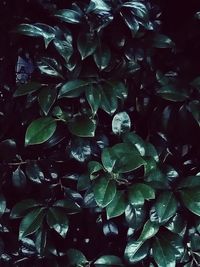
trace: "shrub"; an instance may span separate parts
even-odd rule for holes
[[[199,167],[200,79],[195,53],[200,48],[197,39],[199,35],[199,17],[198,9],[193,12],[184,45],[181,34],[177,37],[172,30],[170,37],[166,35],[161,23],[164,18],[161,13],[163,7],[155,2],[138,0],[124,1],[92,0],[75,2],[67,5],[57,3],[50,8],[40,20],[22,18],[11,34],[17,48],[23,43],[20,56],[27,66],[32,67],[23,52],[28,50],[33,61],[35,69],[32,75],[25,75],[26,82],[18,81],[16,86],[2,85],[6,94],[3,100],[0,116],[1,129],[0,156],[1,175],[0,230],[2,234],[0,240],[1,266],[78,266],[152,266],[166,267],[181,266],[198,266],[200,262],[200,171]]]

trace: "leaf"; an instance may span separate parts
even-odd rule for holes
[[[157,89],[157,94],[164,99],[175,102],[180,102],[185,101],[188,97],[188,96],[185,90],[181,89],[178,88],[171,84],[168,84],[168,85],[161,87],[158,91]]]
[[[128,89],[123,82],[117,81],[109,81],[108,83],[110,84],[114,91],[117,98],[124,100],[127,98],[128,94]]]
[[[128,204],[125,210],[125,218],[129,226],[130,227],[135,230],[141,228],[144,223],[146,214],[146,211],[142,205],[136,205]]]
[[[103,12],[108,11],[106,12],[110,11],[111,8],[110,5],[109,5],[103,0],[91,0],[87,8],[87,13],[94,12],[94,13],[97,12]]]
[[[3,194],[0,193],[0,217],[3,215],[6,209],[6,200]]]
[[[83,91],[84,90],[84,86],[86,86],[90,84],[90,82],[82,80],[71,80],[73,81],[69,81],[61,86],[60,90],[58,94],[58,98],[69,97],[75,97],[80,96],[80,95]]]
[[[40,184],[41,184],[43,180],[44,181],[45,177],[44,179],[44,174],[38,165],[35,161],[31,161],[26,164],[26,168],[25,171],[28,178],[35,183]]]
[[[36,249],[38,253],[42,256],[44,255],[47,241],[47,231],[44,229],[40,229],[42,230],[38,230],[37,233],[35,244]]]
[[[95,183],[93,187],[94,196],[97,203],[100,207],[105,207],[112,201],[115,196],[116,192],[116,186],[115,181],[111,180],[107,177],[102,177],[97,180],[95,180]]]
[[[143,228],[142,232],[138,240],[139,241],[144,241],[151,238],[156,235],[159,230],[159,225],[150,221],[149,219],[145,224]]]
[[[114,267],[117,266],[123,266],[121,259],[119,257],[112,255],[104,255],[100,257],[94,262],[94,264],[96,267],[100,267],[101,265],[101,267],[114,266]]]
[[[23,219],[20,224],[19,229],[19,239],[21,239],[27,236],[28,235],[35,233],[41,226],[43,221],[44,215],[45,217],[45,212],[44,208],[35,208],[35,209],[27,214]]]
[[[97,47],[97,41],[96,36],[90,33],[80,33],[77,40],[77,47],[82,59],[83,60],[94,53]]]
[[[55,88],[47,87],[48,88],[43,88],[40,92],[38,96],[38,101],[42,110],[43,110],[43,111],[46,116],[49,112],[56,99],[57,93],[56,89]]]
[[[200,176],[189,176],[184,178],[183,179],[180,183],[179,182],[178,189],[188,188],[189,189],[195,188],[194,189],[197,187],[200,187]]]
[[[134,263],[140,262],[146,257],[149,251],[149,243],[147,240],[146,242],[140,241],[131,240],[131,241],[127,243],[124,254],[125,259],[131,264],[136,264]]]
[[[162,34],[156,34],[153,38],[152,42],[152,46],[156,48],[172,48],[174,45],[173,41],[168,37]]]
[[[66,211],[67,214],[75,214],[80,212],[81,210],[81,209],[80,205],[73,200],[71,199],[64,199],[62,200],[57,200],[53,205],[53,207],[57,207],[62,208]]]
[[[25,146],[37,144],[40,144],[48,140],[54,133],[56,129],[56,124],[55,120],[51,117],[44,117],[33,121],[28,127],[26,131],[25,138]]]
[[[200,187],[196,187],[198,188],[186,189],[180,191],[182,200],[185,206],[193,213],[199,216],[200,216]]]
[[[16,204],[15,205],[12,209],[10,214],[10,218],[14,219],[23,217],[28,210],[30,209],[41,205],[42,204],[37,201],[33,199],[25,199],[21,201]]]
[[[75,116],[70,122],[69,120],[68,127],[69,131],[73,134],[77,136],[84,137],[94,137],[95,135],[96,125],[96,121],[87,117],[88,116],[81,115],[77,115],[79,116]]]
[[[26,187],[26,177],[24,173],[20,168],[19,166],[13,173],[12,178],[12,182],[13,186],[20,189],[20,188],[23,189]]]
[[[123,18],[125,23],[131,31],[132,31],[136,34],[138,32],[139,28],[139,24],[137,20],[135,18],[133,12],[129,11],[129,12],[127,11],[125,12],[120,12],[120,14]]]
[[[76,249],[69,249],[66,254],[67,258],[67,264],[70,264],[70,266],[85,266],[88,262],[84,254],[80,251]]]
[[[192,100],[194,101],[190,101],[187,107],[187,108],[192,114],[194,118],[197,122],[200,127],[200,101],[196,100]]]
[[[100,107],[107,113],[111,115],[116,111],[118,103],[117,102],[117,98],[113,87],[112,87],[108,84],[103,84],[103,86],[100,86],[99,91],[100,89],[101,97],[101,102]]]
[[[177,202],[175,198],[173,193],[172,192],[168,192],[166,191],[159,195],[159,196],[155,204],[155,209],[158,216],[158,219],[159,223],[164,223],[168,220],[176,213],[177,207]]]
[[[103,167],[99,162],[95,161],[90,161],[88,164],[88,169],[90,177],[91,180],[95,179],[100,175],[97,173],[103,169]]]
[[[124,133],[129,131],[131,126],[131,121],[129,115],[125,112],[119,112],[121,113],[117,113],[113,118],[112,123],[112,130],[114,134],[119,135],[123,134]]]
[[[72,141],[70,149],[70,157],[71,157],[75,159],[80,162],[85,162],[91,156],[92,152],[91,144],[90,144],[89,140],[82,138],[76,138],[73,140]]]
[[[132,132],[131,133],[127,133],[124,135],[123,136],[123,141],[126,143],[134,145],[137,149],[141,155],[141,156],[145,156],[146,151],[146,147],[145,143],[141,137],[136,134]]]
[[[94,115],[95,115],[98,110],[99,107],[101,102],[101,95],[100,90],[97,89],[99,88],[95,88],[92,84],[90,84],[86,87],[85,94],[86,98],[91,108]]]
[[[58,10],[54,15],[54,16],[63,21],[66,22],[73,24],[79,24],[81,22],[82,18],[82,14],[81,14],[74,10],[66,9],[61,9],[63,10]]]
[[[49,44],[55,37],[55,32],[56,32],[54,28],[48,25],[40,23],[36,23],[32,25],[30,24],[21,24],[17,27],[16,31],[19,33],[29,36],[34,37],[43,37],[45,43],[45,47],[47,48]]]
[[[26,95],[30,93],[32,93],[36,91],[42,87],[42,85],[40,83],[36,82],[29,82],[25,84],[23,84],[18,86],[13,96],[16,97]]]
[[[159,267],[175,267],[176,263],[175,261],[175,257],[173,249],[170,244],[166,243],[165,241],[161,239],[155,238],[153,244],[152,249],[153,247],[153,256],[155,261]]]
[[[150,200],[155,198],[155,190],[151,187],[148,185],[140,183],[137,183],[130,187],[128,191],[129,202],[132,204],[139,205],[143,205],[145,199]]]
[[[64,79],[61,73],[62,69],[61,65],[54,59],[52,58],[46,57],[42,57],[37,63],[37,65],[42,74],[45,74],[49,76],[55,77],[59,77],[63,79]]]
[[[103,44],[102,44],[98,46],[93,56],[94,58],[94,60],[96,64],[100,71],[104,70],[109,65],[111,58],[111,52],[108,46],[107,46]]]
[[[165,227],[170,231],[181,236],[182,238],[182,236],[185,232],[187,224],[185,218],[182,217],[181,214],[177,213],[166,223],[168,224],[165,224]]]
[[[102,153],[101,157],[104,168],[109,172],[119,173],[123,173],[132,171],[145,164],[145,162],[140,156],[138,152],[128,145],[124,143],[120,143],[118,144],[117,144],[111,148],[105,148]]]
[[[114,197],[111,202],[107,205],[106,210],[107,218],[108,220],[114,217],[116,217],[122,215],[124,213],[126,206],[126,204],[124,194],[123,192],[117,191]]]
[[[58,208],[51,208],[48,210],[47,217],[47,222],[50,228],[53,228],[58,234],[64,238],[65,238],[68,231],[69,225],[68,217],[67,217],[66,213],[62,210]]]

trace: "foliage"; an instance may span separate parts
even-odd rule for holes
[[[176,35],[175,29],[166,36],[164,6],[159,2],[136,0],[127,1],[89,0],[64,4],[58,1],[48,7],[43,16],[34,18],[21,17],[20,22],[14,21],[10,35],[17,50],[23,42],[24,48],[30,51],[35,63],[35,70],[29,83],[18,85],[1,76],[3,95],[0,116],[0,174],[0,256],[1,266],[50,266],[54,267],[115,266],[147,266],[151,267],[196,266],[200,265],[200,171],[199,166],[200,102],[200,83],[199,64],[195,65],[200,46],[198,39],[200,33],[199,26],[199,8],[195,9],[190,18],[195,27],[184,30],[184,37]]]

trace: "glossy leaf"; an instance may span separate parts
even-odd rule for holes
[[[103,266],[107,267],[108,266],[123,266],[121,259],[119,257],[112,255],[104,255],[100,257],[94,262],[94,264],[96,267]]]
[[[42,110],[43,110],[43,111],[46,116],[49,112],[56,99],[57,93],[55,88],[47,87],[48,88],[43,88],[40,92],[38,96],[38,101]]]
[[[28,210],[30,209],[41,205],[39,202],[33,199],[27,199],[23,200],[19,202],[13,207],[11,211],[10,216],[12,219],[19,218],[23,217]]]
[[[66,213],[58,208],[51,208],[48,210],[47,217],[47,222],[50,228],[52,228],[60,235],[64,238],[65,238],[68,231],[69,225],[68,217],[67,217]]]
[[[73,24],[77,24],[81,22],[82,17],[81,14],[74,10],[68,9],[61,9],[63,10],[58,10],[54,15],[54,16],[63,21],[66,22]]]
[[[85,91],[86,98],[91,108],[94,115],[96,114],[100,105],[101,101],[101,94],[99,90],[94,85],[90,84],[91,85],[88,85]]]
[[[27,146],[29,145],[40,144],[48,140],[54,133],[56,129],[56,123],[54,119],[50,117],[43,117],[45,118],[40,118],[36,120],[33,121],[28,127],[26,131],[25,140],[25,145]]]
[[[138,240],[139,241],[144,241],[151,238],[156,235],[159,229],[159,228],[158,224],[152,223],[149,219],[145,224],[142,231],[140,236]]]
[[[98,172],[102,170],[103,168],[103,167],[99,162],[95,161],[90,161],[88,164],[88,169],[90,177],[91,180],[96,179],[98,176]]]
[[[97,41],[95,37],[95,36],[90,33],[80,33],[80,34],[77,40],[77,47],[82,59],[83,60],[94,53],[97,47]]]
[[[141,228],[144,223],[146,214],[146,211],[142,205],[134,205],[128,204],[125,210],[125,218],[130,228],[138,230],[137,229]]]
[[[100,45],[96,50],[94,54],[94,60],[96,64],[100,71],[105,69],[108,66],[111,59],[111,52],[109,48],[107,47],[109,46],[104,45]]]
[[[87,264],[88,262],[84,254],[80,251],[76,249],[69,249],[66,254],[67,258],[67,264],[70,264],[70,266],[83,266]]]
[[[155,261],[159,267],[175,267],[176,263],[175,260],[175,256],[172,247],[167,243],[164,240],[156,238],[155,239],[153,243],[153,256]]]
[[[25,171],[28,178],[35,183],[40,184],[41,184],[44,179],[44,174],[38,165],[35,161],[31,161],[27,163]]]
[[[23,219],[20,224],[19,231],[19,239],[21,239],[27,236],[28,235],[35,233],[41,226],[43,221],[44,215],[45,217],[45,212],[44,208],[35,208],[35,209],[27,214]]]
[[[93,187],[94,196],[97,203],[100,207],[105,207],[114,199],[116,192],[116,185],[114,181],[109,179],[108,177],[102,177],[97,180],[95,180],[95,183]]]
[[[160,48],[170,48],[174,46],[174,44],[172,40],[168,37],[162,34],[158,34],[154,36],[153,41],[153,47]]]
[[[197,186],[197,188],[189,189],[185,189],[180,191],[181,195],[181,197],[185,206],[193,213],[199,216],[200,216],[200,190]]]
[[[12,178],[12,182],[13,186],[20,189],[24,189],[26,186],[26,177],[23,171],[19,166],[13,173]]]
[[[151,187],[148,185],[140,183],[137,183],[129,188],[128,192],[129,200],[131,204],[139,205],[143,205],[144,204],[144,200],[150,200],[155,198],[155,190]]]
[[[157,94],[163,98],[167,100],[173,101],[176,102],[180,102],[185,101],[188,97],[186,91],[180,89],[175,87],[175,86],[170,84],[165,86],[164,86],[157,90]]]
[[[101,102],[100,107],[107,113],[111,115],[116,111],[117,107],[117,98],[114,92],[114,88],[108,85],[109,84],[104,84],[104,85],[100,87],[101,97]]]
[[[44,57],[40,59],[41,60],[37,62],[37,65],[42,74],[44,74],[48,76],[57,77],[63,78],[61,71],[62,73],[62,68],[61,66],[55,59],[47,57]]]
[[[122,173],[129,172],[145,164],[145,161],[140,157],[138,152],[126,144],[125,143],[121,143],[116,145],[111,148],[105,148],[102,153],[102,157],[101,155],[103,165],[105,169],[109,172]]]
[[[177,207],[177,202],[172,192],[167,192],[162,193],[158,198],[155,204],[155,209],[158,216],[158,219],[159,223],[163,223],[167,221],[169,219],[176,213]]]
[[[28,82],[28,83],[21,85],[18,86],[14,94],[14,98],[15,97],[26,95],[30,93],[32,93],[36,91],[42,87],[43,86],[39,83],[37,82]]]
[[[140,262],[147,256],[149,249],[149,245],[148,241],[145,242],[141,241],[137,241],[133,240],[129,242],[128,243],[125,249],[124,256],[128,263],[133,264]]]
[[[0,217],[3,215],[6,209],[6,200],[3,194],[0,194]]]
[[[109,219],[115,217],[117,217],[123,214],[125,210],[126,206],[126,204],[124,194],[123,192],[117,191],[114,197],[111,202],[107,205],[106,210],[107,218]]]
[[[131,126],[131,123],[129,115],[125,112],[119,112],[121,113],[117,113],[113,118],[112,123],[112,130],[114,134],[116,134],[120,135],[124,133],[129,131]]]
[[[81,209],[80,205],[73,200],[71,199],[64,199],[62,200],[57,200],[53,205],[53,207],[56,207],[61,208],[65,210],[67,214],[73,214],[78,213],[82,210]]]
[[[71,80],[73,81],[69,81],[61,86],[61,88],[58,94],[59,99],[60,98],[65,97],[76,97],[80,95],[83,92],[84,86],[90,85],[88,81],[80,80]]]
[[[75,116],[70,122],[69,120],[68,127],[69,131],[73,134],[77,136],[84,137],[94,137],[96,128],[96,121],[85,116]]]

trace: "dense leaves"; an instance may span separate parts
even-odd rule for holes
[[[200,120],[200,54],[199,29],[200,7],[196,0],[189,2],[164,1],[120,0],[113,1],[103,0],[75,1],[50,0],[20,1],[13,0],[11,6],[9,1],[0,1],[0,29],[2,38],[0,53],[0,231],[0,266],[5,267],[47,266],[58,267],[104,267],[108,266],[183,267],[200,266],[200,156],[199,152]]]

